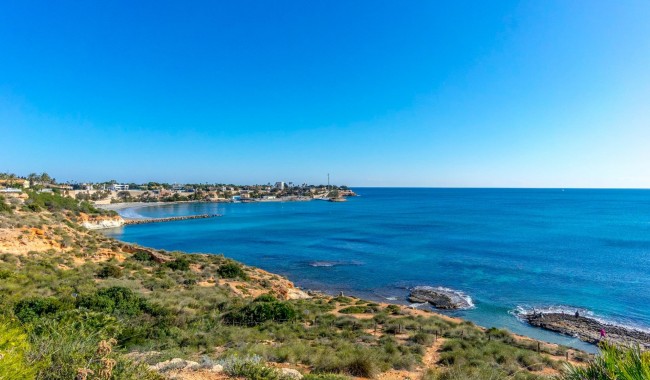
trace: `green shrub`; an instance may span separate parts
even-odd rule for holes
[[[270,294],[263,294],[255,298],[254,302],[276,302],[278,301],[276,297]]]
[[[265,366],[262,361],[262,358],[258,356],[251,356],[243,358],[232,357],[220,361],[220,363],[223,367],[225,372],[229,375],[235,377],[241,377],[250,380],[280,380],[283,378],[280,373],[276,369]]]
[[[63,304],[58,299],[49,297],[51,298],[32,298],[20,300],[14,307],[14,313],[19,320],[24,323],[30,322],[46,315],[54,314],[63,308]]]
[[[122,269],[119,267],[113,264],[107,264],[103,266],[102,266],[98,272],[97,271],[96,276],[99,278],[110,278],[108,277],[118,278],[122,277]]]
[[[145,251],[141,250],[137,250],[132,256],[134,260],[145,262],[153,261],[153,259],[149,253]]]
[[[43,319],[32,337],[34,349],[30,359],[35,363],[43,363],[36,378],[51,380],[63,380],[78,379],[79,370],[84,369],[92,371],[97,375],[102,369],[106,369],[106,359],[114,362],[111,379],[122,379],[131,380],[142,379],[146,380],[161,379],[158,375],[152,373],[145,367],[134,363],[117,353],[112,348],[116,341],[111,339],[111,333],[103,328],[88,324],[82,319],[72,324],[68,319],[60,321]]]
[[[284,322],[296,320],[298,313],[290,303],[276,300],[270,301],[266,301],[269,297],[265,297],[260,300],[256,300],[241,308],[232,311],[225,316],[226,320],[231,323],[249,325],[254,325],[269,321]]]
[[[379,370],[374,360],[367,353],[357,352],[345,363],[341,369],[345,373],[357,377],[373,378]]]
[[[566,380],[583,380],[587,379],[600,380],[618,379],[627,380],[645,380],[650,379],[650,352],[642,351],[639,347],[629,348],[619,347],[605,343],[600,345],[601,353],[586,366],[576,366],[567,364],[563,374],[559,379]]]
[[[185,271],[189,270],[190,266],[190,263],[188,259],[184,257],[183,257],[176,259],[176,260],[165,263],[165,266],[173,270],[178,271]]]
[[[27,334],[18,327],[11,324],[4,320],[0,320],[0,355],[3,355],[0,359],[0,379],[13,379],[18,378],[27,380],[34,379],[39,366],[28,362],[28,355],[31,350],[31,345],[29,344]]]
[[[431,344],[433,339],[432,339],[431,335],[426,333],[420,332],[419,332],[411,336],[409,340],[415,343],[422,345],[427,345]]]
[[[303,380],[350,380],[350,378],[346,376],[337,374],[315,374],[311,373],[311,374],[304,375]]]
[[[13,209],[9,204],[5,203],[4,197],[0,196],[0,213],[12,213],[13,211]]]
[[[77,303],[78,307],[86,308],[92,310],[104,312],[111,314],[116,314],[133,316],[140,314],[149,308],[145,300],[130,289],[118,286],[98,290],[94,295],[80,297]]]
[[[229,262],[220,266],[217,270],[217,274],[222,278],[234,279],[236,278],[247,279],[247,276],[244,271],[241,265],[233,262]]]
[[[386,306],[386,308],[384,309],[387,313],[395,315],[400,313],[401,312],[401,308],[397,305],[395,305],[391,304],[391,305]]]
[[[349,306],[338,311],[341,313],[344,314],[356,314],[371,313],[372,309],[366,306],[362,306],[356,305],[354,306]]]

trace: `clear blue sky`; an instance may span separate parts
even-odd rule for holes
[[[155,1],[5,1],[0,7],[0,170],[24,174],[45,171],[60,180],[92,180],[260,183],[284,181],[323,183],[330,172],[334,183],[363,186],[642,187],[650,187],[650,1],[405,1],[229,1]]]

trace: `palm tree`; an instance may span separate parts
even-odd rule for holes
[[[38,179],[38,175],[35,173],[30,173],[27,178],[29,180],[30,186],[33,186]]]

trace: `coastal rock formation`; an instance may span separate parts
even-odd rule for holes
[[[576,337],[581,340],[589,343],[596,344],[600,341],[600,330],[604,329],[606,333],[606,340],[613,343],[625,345],[634,345],[638,344],[646,348],[650,348],[650,333],[645,332],[629,328],[604,323],[592,318],[559,313],[530,313],[522,316],[530,325],[563,334]]]
[[[92,230],[120,227],[124,225],[125,221],[122,217],[118,216],[91,216],[84,213],[80,213],[78,220],[79,222],[84,228]]]
[[[437,308],[442,309],[466,309],[472,307],[471,299],[462,293],[451,289],[440,287],[419,286],[412,289],[408,298],[409,301],[415,303],[428,303]]]

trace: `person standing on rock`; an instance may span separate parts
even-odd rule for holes
[[[578,319],[579,317],[579,312],[577,309],[575,313],[575,318]]]
[[[600,331],[600,339],[602,340],[606,339],[606,333],[604,328],[601,328]]]

